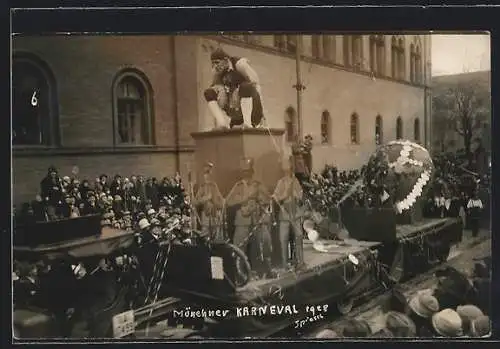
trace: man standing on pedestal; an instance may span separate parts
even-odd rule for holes
[[[234,185],[226,199],[226,205],[230,208],[234,208],[236,212],[234,223],[235,227],[235,232],[233,240],[233,244],[242,250],[249,258],[252,269],[263,276],[271,273],[271,255],[272,243],[269,229],[270,223],[270,217],[268,212],[270,201],[270,196],[263,184],[253,178],[254,171],[252,159],[246,158],[242,160],[241,169],[243,178]]]
[[[278,182],[272,197],[280,207],[278,216],[279,224],[279,233],[281,248],[282,267],[288,268],[289,247],[291,243],[291,239],[293,239],[293,251],[294,265],[298,267],[302,266],[304,262],[303,253],[303,236],[301,226],[301,211],[300,202],[303,196],[303,191],[301,186],[294,174],[293,163],[293,156],[283,160],[283,168],[285,175]]]
[[[215,119],[217,128],[238,127],[258,127],[264,118],[261,97],[261,90],[258,75],[249,64],[247,58],[233,57],[229,56],[226,52],[219,48],[212,52],[211,56],[212,66],[214,70],[214,77],[212,85],[204,93],[210,112]]]
[[[221,194],[217,185],[211,178],[213,168],[213,164],[209,162],[205,164],[203,171],[203,180],[197,190],[193,204],[196,208],[200,218],[201,231],[203,235],[209,236],[213,239],[219,240],[223,240],[222,231],[222,222],[220,218],[220,211],[222,210],[224,203],[224,199]]]

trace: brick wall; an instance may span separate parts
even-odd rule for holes
[[[57,83],[57,94],[62,150],[37,152],[14,149],[13,169],[14,201],[18,202],[33,198],[38,191],[39,183],[46,173],[48,167],[51,163],[60,169],[61,174],[70,174],[73,166],[78,164],[82,177],[94,178],[101,173],[129,175],[134,172],[159,177],[176,174],[176,138],[175,129],[179,128],[179,145],[185,153],[179,154],[182,174],[186,171],[186,164],[192,155],[189,146],[192,142],[190,132],[194,131],[198,118],[196,114],[197,110],[189,107],[193,104],[192,99],[184,98],[182,103],[176,104],[176,86],[187,92],[186,82],[192,84],[193,75],[196,80],[196,69],[187,70],[186,64],[196,65],[189,58],[189,51],[184,47],[189,41],[177,40],[175,50],[173,36],[62,36],[16,37],[13,41],[13,51],[34,54],[50,67]],[[156,149],[121,152],[113,148],[113,111],[112,90],[113,82],[118,73],[125,68],[137,69],[147,77],[152,88],[154,101],[153,108]],[[175,77],[174,51],[177,52],[180,68],[186,74]],[[177,112],[180,122],[176,124]],[[75,149],[79,155],[72,155]]]

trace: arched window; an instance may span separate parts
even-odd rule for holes
[[[12,69],[12,141],[13,145],[55,145],[59,143],[58,134],[59,128],[57,114],[57,99],[55,80],[48,66],[42,61],[35,57],[21,55],[17,55],[13,58]]]
[[[146,78],[140,72],[130,70],[121,73],[115,81],[114,88],[114,113],[115,117],[114,121],[115,129],[115,144],[132,145],[150,145],[154,144],[153,128],[153,105],[152,90],[150,85]]]
[[[416,118],[414,121],[414,139],[418,144],[420,141],[420,122],[419,118]]]
[[[296,127],[297,117],[295,109],[293,107],[289,106],[285,111],[285,123],[286,139],[289,143],[295,141],[296,137]]]
[[[416,80],[416,55],[415,48],[414,44],[411,44],[410,47],[410,80],[411,82],[415,82]]]
[[[326,110],[322,112],[321,119],[321,140],[322,144],[329,144],[330,142],[330,113]]]
[[[398,76],[397,77],[398,67],[398,50],[397,41],[396,37],[393,36],[391,42],[391,76],[396,79]]]
[[[383,142],[383,121],[381,116],[379,115],[376,116],[375,125],[375,141],[376,145],[381,145]]]
[[[359,144],[359,119],[358,114],[354,113],[351,115],[350,126],[350,133],[351,143],[354,144]]]
[[[399,79],[405,79],[406,74],[405,71],[405,49],[404,42],[403,38],[399,38],[398,43],[398,67]]]
[[[417,45],[415,51],[415,63],[414,61],[415,67],[415,73],[416,81],[417,83],[421,83],[423,81],[422,70],[422,65],[421,50],[420,45]]]
[[[395,79],[405,79],[405,49],[404,42],[403,38],[398,38],[393,35],[391,43],[391,63],[392,77]]]
[[[396,120],[396,139],[398,139],[398,140],[403,138],[403,122],[401,116],[398,116]]]

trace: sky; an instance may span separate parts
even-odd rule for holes
[[[489,34],[452,34],[448,35],[438,34],[431,35],[432,45],[432,76],[455,74],[469,72],[490,70],[491,59],[490,50],[490,38]]]

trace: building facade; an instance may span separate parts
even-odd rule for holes
[[[311,134],[314,140],[313,167],[317,171],[327,164],[334,164],[343,169],[360,167],[377,145],[398,138],[412,139],[429,146],[431,98],[430,91],[430,37],[426,35],[250,35],[176,36],[113,36],[62,35],[58,36],[29,37],[17,36],[13,38],[13,95],[12,123],[14,202],[31,200],[39,189],[39,183],[50,165],[56,166],[64,176],[77,166],[81,177],[92,179],[103,173],[124,175],[141,174],[159,178],[180,172],[184,177],[188,172],[194,149],[191,132],[211,128],[212,124],[203,95],[212,80],[210,52],[217,47],[222,47],[231,55],[247,58],[258,73],[263,92],[265,115],[269,127],[286,129],[285,144],[294,140],[298,132],[296,51],[298,46],[301,52],[300,77],[305,88],[301,95],[301,115],[302,135]]]

